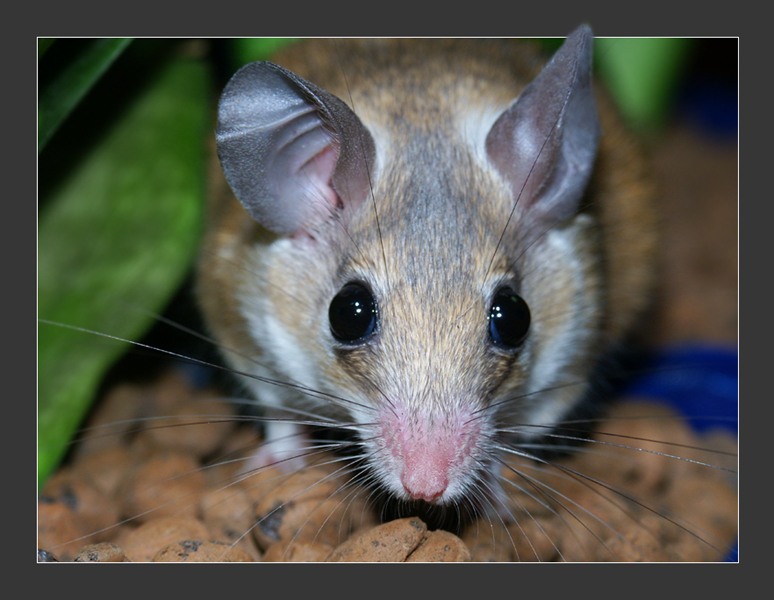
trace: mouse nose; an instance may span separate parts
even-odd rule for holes
[[[438,443],[434,444],[421,444],[417,447],[405,448],[403,468],[400,477],[403,488],[412,500],[423,500],[427,502],[435,502],[444,494],[449,486],[450,471],[454,462],[454,453],[448,444]]]
[[[431,461],[426,460],[419,464],[414,461],[409,461],[405,466],[401,475],[401,482],[404,489],[412,500],[422,500],[432,503],[442,497],[449,485],[448,473],[449,465],[447,461],[442,461],[443,464],[435,464]]]

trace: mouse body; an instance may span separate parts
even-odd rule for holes
[[[217,149],[223,173],[214,173],[207,229],[198,270],[198,293],[204,316],[230,366],[241,375],[246,390],[267,410],[266,444],[258,451],[255,465],[283,462],[298,467],[311,446],[301,432],[305,423],[346,431],[354,440],[352,471],[398,500],[448,506],[469,502],[501,513],[502,503],[498,472],[510,454],[529,455],[534,444],[593,395],[592,377],[605,357],[623,343],[648,306],[655,280],[657,238],[653,194],[644,157],[592,77],[592,33],[583,25],[548,60],[534,45],[519,39],[316,39],[293,44],[268,63],[247,64],[228,82],[218,106]]]

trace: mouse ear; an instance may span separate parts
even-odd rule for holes
[[[488,155],[501,175],[510,181],[519,212],[540,231],[574,215],[591,173],[599,139],[599,125],[591,79],[592,57],[592,32],[588,26],[582,26],[571,34],[540,73],[496,120],[486,139],[486,148]]]
[[[216,137],[218,153],[228,184],[253,218],[272,231],[282,234],[306,232],[331,216],[337,209],[358,204],[366,198],[369,190],[369,173],[373,163],[374,143],[369,133],[358,118],[344,102],[280,66],[266,62],[255,62],[242,67],[227,84],[219,102]]]

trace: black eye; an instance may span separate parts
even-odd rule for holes
[[[521,297],[508,287],[502,287],[494,295],[488,317],[489,336],[494,344],[505,349],[514,349],[521,345],[526,337],[529,330],[531,319],[529,307]]]
[[[349,344],[358,343],[376,331],[377,317],[377,309],[375,300],[369,289],[364,284],[352,282],[345,285],[333,299],[329,308],[329,314],[330,328],[333,335],[339,342]]]

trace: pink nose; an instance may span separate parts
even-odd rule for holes
[[[411,469],[404,469],[401,479],[405,491],[413,500],[423,500],[427,502],[433,502],[439,499],[445,492],[449,484],[448,479],[445,473],[445,469],[441,472],[437,470],[434,472],[426,470],[415,471]]]
[[[436,492],[416,492],[412,491],[404,485],[405,490],[413,500],[423,500],[429,503],[431,503],[435,501],[443,495],[444,490]]]

